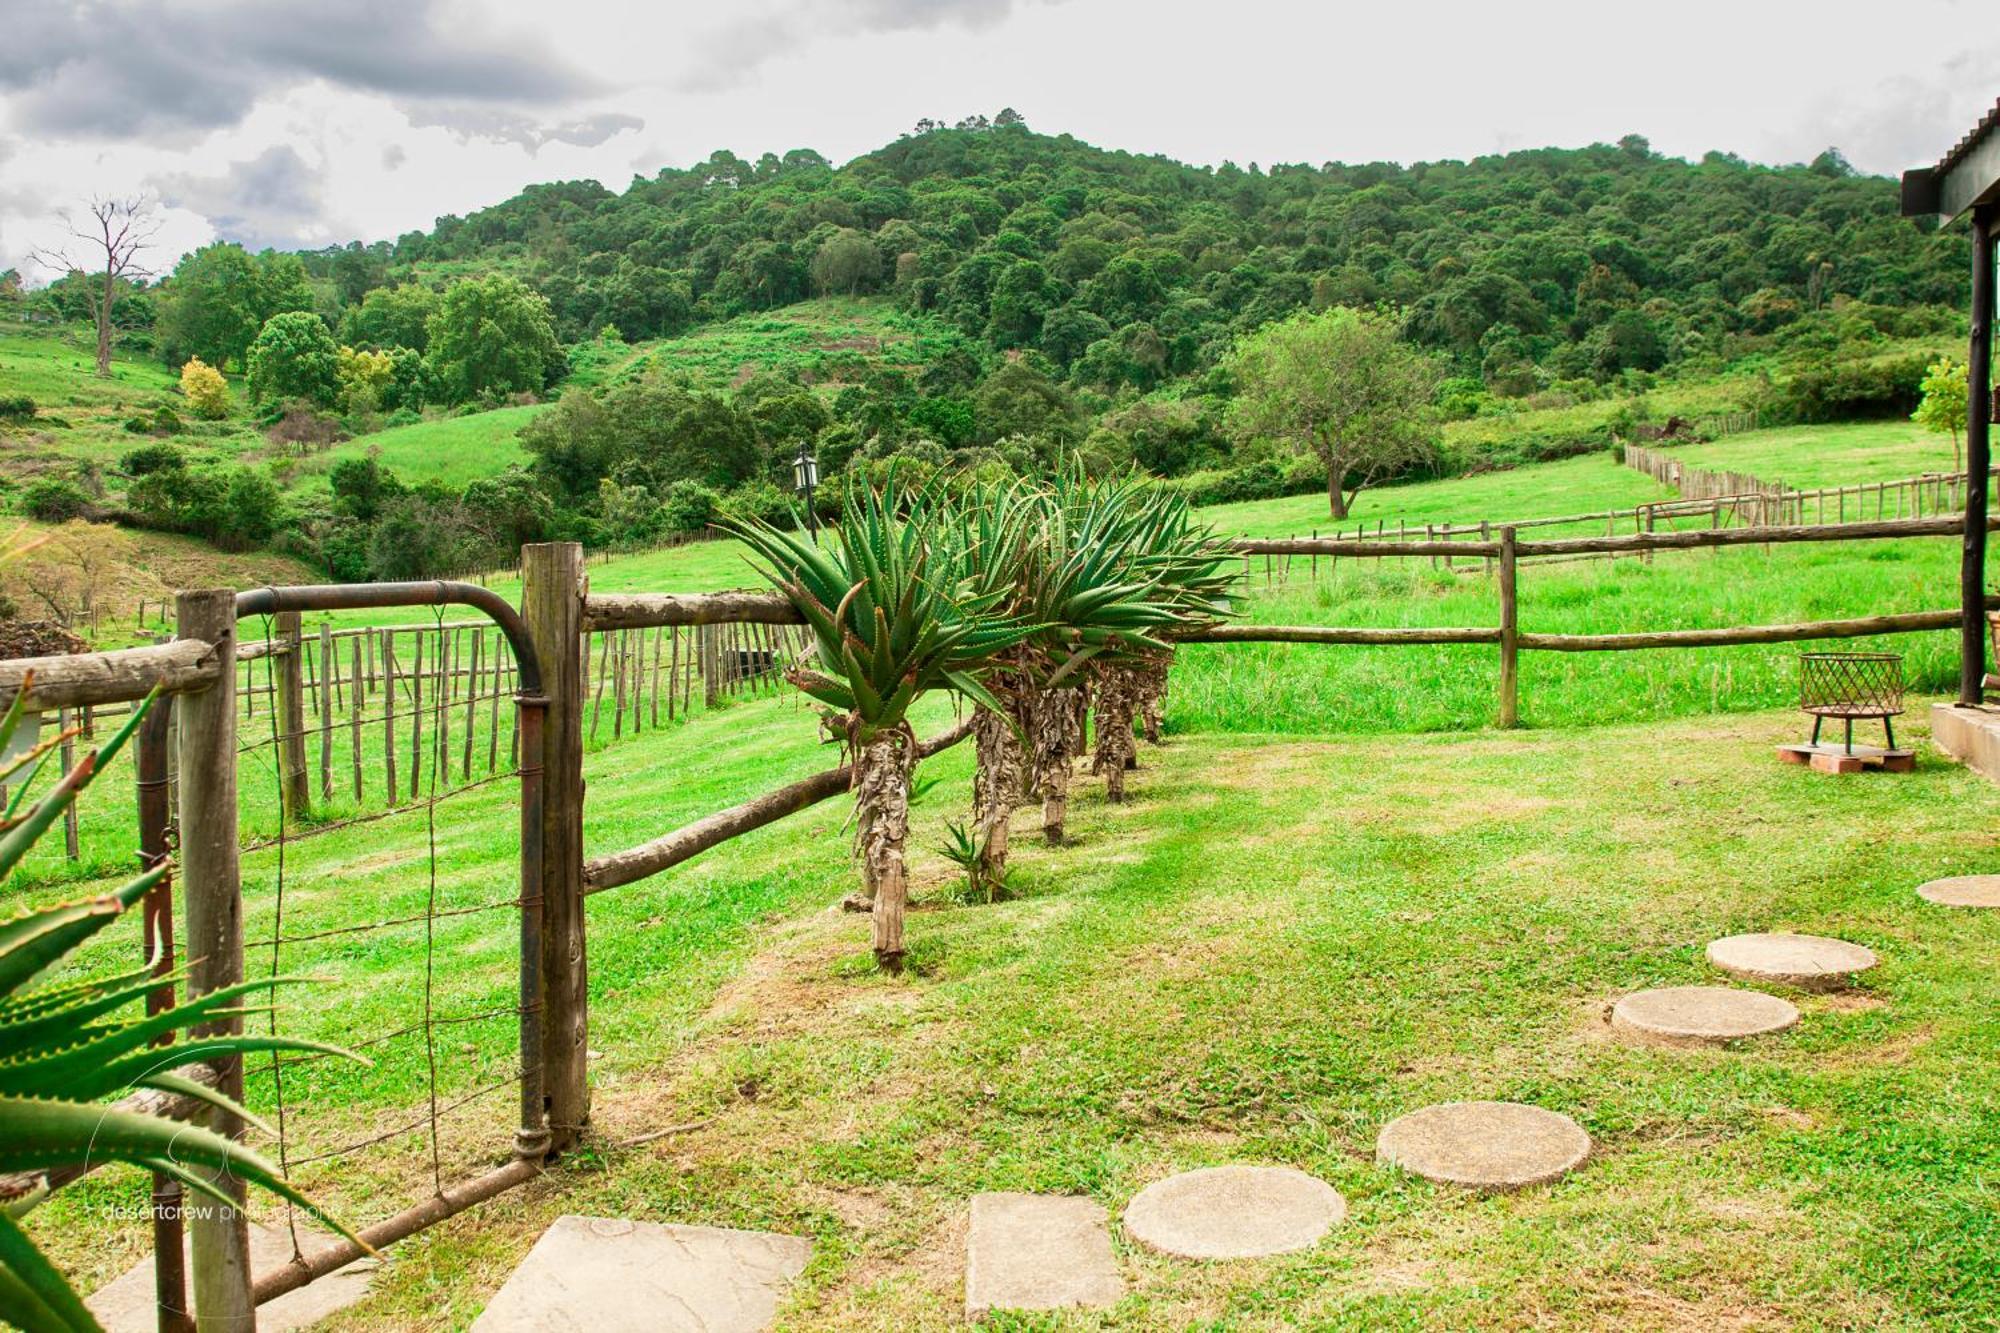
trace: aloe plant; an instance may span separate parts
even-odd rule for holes
[[[356,1058],[334,1047],[288,1038],[234,1034],[184,1036],[185,1029],[252,1014],[242,1001],[288,980],[269,978],[217,989],[153,1016],[134,1011],[155,988],[180,976],[157,977],[151,967],[82,980],[34,984],[87,941],[120,921],[167,872],[162,865],[101,896],[22,912],[0,924],[0,1174],[32,1173],[118,1160],[172,1177],[187,1190],[235,1206],[204,1173],[251,1182],[297,1205],[358,1242],[351,1231],[320,1211],[263,1157],[229,1138],[165,1117],[106,1104],[107,1100],[142,1087],[206,1105],[268,1133],[269,1127],[233,1099],[182,1072],[188,1065],[264,1051],[315,1051]],[[31,1333],[98,1329],[98,1324],[63,1276],[29,1240],[16,1219],[41,1200],[37,1193],[0,1201],[0,1318]],[[0,825],[0,884],[10,877],[33,846],[126,744],[150,706],[149,698],[101,750],[89,752],[40,799],[22,809],[33,775],[65,736],[44,741],[0,771],[0,784],[30,770]],[[0,750],[5,748],[20,724],[27,681],[0,721]]]
[[[852,758],[864,903],[873,917],[873,946],[879,965],[892,971],[901,967],[907,885],[905,861],[911,774],[916,746],[907,713],[916,700],[932,690],[951,689],[990,709],[1000,707],[982,681],[997,657],[1033,630],[1002,611],[1000,591],[982,585],[935,543],[930,500],[918,496],[914,513],[902,515],[893,477],[881,492],[865,488],[849,498],[831,550],[759,520],[741,520],[724,525],[751,548],[761,573],[794,604],[815,637],[816,665],[789,667],[788,680],[828,708]]]

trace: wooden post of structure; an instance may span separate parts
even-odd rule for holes
[[[323,622],[319,627],[318,638],[319,668],[317,697],[319,732],[320,795],[323,801],[331,802],[333,794],[333,721],[335,666],[330,625]]]
[[[186,927],[187,991],[191,999],[244,979],[238,828],[236,674],[228,668],[235,656],[236,618],[233,590],[181,592],[176,603],[178,637],[212,643],[225,668],[208,689],[182,696],[174,707],[179,736],[179,840]],[[188,1227],[193,1249],[193,1295],[201,1330],[254,1333],[255,1319],[243,1182],[223,1172],[210,1177],[218,1189],[240,1206],[224,1206],[207,1199],[189,1199]],[[240,1102],[244,1091],[240,1056],[215,1062],[218,1091]],[[209,1127],[228,1138],[241,1139],[245,1127],[238,1116],[212,1109],[208,1114]],[[239,1015],[196,1027],[195,1036],[242,1031]],[[290,617],[292,681],[297,682],[297,616]],[[303,762],[297,772],[303,786]]]
[[[59,760],[63,774],[71,772],[75,766],[74,743],[67,735],[70,730],[72,716],[68,709],[59,709],[57,716],[58,734],[65,737],[60,743]],[[66,859],[75,863],[80,857],[79,825],[75,800],[66,805],[64,813],[64,830]]]
[[[1961,560],[1961,598],[1962,604],[1960,705],[1975,705],[1982,702],[1986,652],[1985,578],[1992,399],[1992,328],[1996,300],[1995,285],[1996,231],[2000,231],[2000,204],[1989,203],[1974,210],[1972,226],[1974,256],[1968,368],[1968,399],[1966,465],[1967,478]]]
[[[1500,652],[1498,726],[1504,729],[1518,726],[1518,620],[1516,530],[1511,524],[1500,529],[1500,551],[1498,564]]]
[[[583,877],[582,674],[580,653],[587,574],[580,543],[547,543],[523,547],[522,613],[540,663],[548,705],[543,734],[544,809],[542,886],[543,1082],[555,1151],[573,1142],[588,1121],[587,1040],[587,977]]]
[[[274,725],[278,733],[283,817],[294,819],[309,813],[311,804],[306,756],[303,675],[304,650],[299,612],[279,612],[275,618],[273,648],[276,653],[276,691]]]

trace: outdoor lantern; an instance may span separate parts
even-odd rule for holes
[[[805,516],[808,529],[816,540],[817,520],[813,497],[813,493],[818,481],[816,460],[810,453],[806,444],[802,442],[794,460],[795,490],[803,495],[805,503]]]

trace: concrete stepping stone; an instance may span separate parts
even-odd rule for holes
[[[1991,909],[2000,907],[2000,875],[1966,875],[1931,881],[1919,887],[1918,894],[1932,903],[1954,907]]]
[[[306,1328],[365,1298],[372,1274],[382,1261],[366,1256],[332,1274],[257,1307],[257,1326],[261,1333],[277,1333]],[[153,1333],[158,1327],[153,1259],[150,1255],[87,1298],[86,1304],[108,1333]],[[249,1227],[249,1248],[252,1272],[261,1275],[290,1264],[294,1253],[290,1232],[284,1225],[266,1226],[252,1222]],[[300,1226],[299,1247],[308,1257],[335,1244],[335,1237]],[[185,1241],[188,1294],[193,1292],[191,1245]]]
[[[1308,1249],[1346,1216],[1346,1200],[1327,1183],[1294,1168],[1237,1165],[1200,1169],[1172,1176],[1146,1187],[1131,1200],[1122,1217],[1126,1233],[1136,1241],[1167,1254],[1194,1259],[1244,1259]]]
[[[548,1228],[471,1327],[477,1333],[756,1333],[772,1325],[786,1287],[803,1271],[812,1250],[808,1239],[768,1233],[565,1215]]]
[[[1871,950],[1845,941],[1824,937],[1781,932],[1737,935],[1712,941],[1707,948],[1708,961],[1720,970],[1748,980],[1782,984],[1810,990],[1830,990],[1845,987],[1853,975],[1875,967],[1879,960]]]
[[[1551,1181],[1578,1167],[1593,1149],[1589,1136],[1571,1118],[1537,1107],[1498,1100],[1443,1103],[1410,1113],[1386,1125],[1378,1137],[1378,1161],[1433,1181],[1489,1191],[1513,1190]]]
[[[1625,996],[1612,1009],[1612,1026],[1641,1040],[1685,1045],[1718,1044],[1782,1030],[1793,1026],[1800,1017],[1796,1007],[1783,999],[1756,991],[1714,986],[1682,986],[1641,991]]]
[[[1109,1236],[1106,1210],[1090,1198],[1003,1192],[977,1194],[972,1200],[966,1274],[966,1316],[975,1320],[992,1311],[1026,1311],[1113,1306],[1126,1292]]]

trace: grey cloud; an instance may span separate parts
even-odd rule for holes
[[[155,178],[151,183],[165,204],[205,215],[223,239],[238,242],[251,251],[267,248],[305,248],[320,243],[319,228],[325,217],[320,175],[289,144],[271,147],[251,159],[235,162],[219,176],[169,175]]]
[[[693,42],[694,59],[676,83],[685,92],[717,92],[742,84],[762,66],[825,38],[933,30],[955,27],[977,30],[992,27],[1035,0],[770,0],[764,4],[744,6],[747,12]]]
[[[392,171],[400,168],[407,159],[407,152],[401,145],[392,143],[383,147],[381,154],[381,161],[384,168]]]
[[[476,137],[516,143],[532,152],[552,141],[588,148],[598,146],[619,133],[643,128],[645,121],[637,116],[613,112],[599,113],[563,123],[548,124],[521,113],[501,107],[446,103],[417,102],[402,107],[414,127],[442,127],[464,139]]]
[[[1870,91],[1819,100],[1810,115],[1775,139],[1768,155],[1783,160],[1807,161],[1828,146],[1838,148],[1859,170],[1891,175],[1909,167],[1934,162],[1992,106],[1992,90],[2000,85],[2000,49],[1958,52],[1942,61],[1936,77],[1897,76],[1883,81]]]
[[[546,102],[588,94],[597,88],[595,81],[548,58],[545,49],[513,51],[494,39],[446,29],[435,15],[441,0],[352,0],[333,6],[313,0],[229,0],[196,8],[160,0],[86,0],[66,5],[37,0],[25,15],[12,18],[0,51],[0,85],[16,128],[54,135],[127,136],[149,131],[202,130],[232,124],[268,89],[308,77],[387,95],[454,98],[477,102]]]

